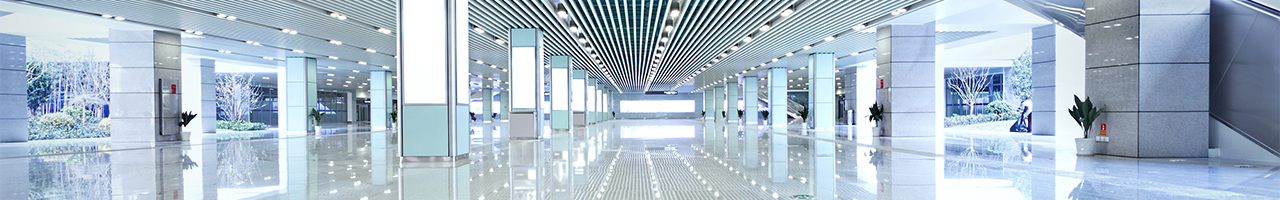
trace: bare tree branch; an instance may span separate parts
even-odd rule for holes
[[[967,106],[969,111],[969,116],[974,113],[976,102],[982,93],[990,83],[989,76],[985,73],[987,72],[986,68],[980,67],[963,67],[961,68],[956,68],[950,73],[954,80],[947,80],[947,86],[958,95]]]
[[[250,81],[254,77],[250,75],[247,77],[241,74],[235,74],[233,75],[223,75],[219,77],[216,88],[217,92],[216,98],[218,107],[222,109],[224,117],[231,121],[247,121],[250,113],[255,109],[262,107],[260,103],[261,97],[257,88],[253,87]]]

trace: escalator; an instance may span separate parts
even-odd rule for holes
[[[1279,0],[1212,0],[1210,22],[1210,114],[1211,118],[1233,130],[1274,155],[1280,156],[1276,149],[1280,147],[1280,34],[1280,14],[1274,6],[1280,5]]]

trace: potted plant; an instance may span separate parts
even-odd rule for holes
[[[321,112],[314,108],[312,108],[308,116],[312,118],[315,126],[315,131],[319,132],[321,129],[321,125],[320,127],[319,123],[323,118],[325,115],[325,113]]]
[[[807,123],[807,119],[809,112],[809,108],[807,107],[802,107],[798,114],[799,114],[803,122]]]
[[[771,121],[768,117],[770,113],[768,110],[764,110],[766,111],[761,111],[760,114],[762,115],[762,119],[767,123]]]
[[[744,115],[746,113],[742,110],[737,110],[737,113],[740,120]]]
[[[389,122],[390,124],[392,129],[395,129],[396,125],[397,119],[398,114],[396,110],[392,110],[389,114],[388,112]],[[385,126],[384,124],[383,126]]]
[[[1077,95],[1074,99],[1075,105],[1067,111],[1072,117],[1083,129],[1083,138],[1076,138],[1077,154],[1080,155],[1093,155],[1094,146],[1096,142],[1089,138],[1088,139],[1089,133],[1094,122],[1099,116],[1103,109],[1100,107],[1095,107],[1088,97],[1082,102]]]
[[[875,125],[875,127],[872,127],[872,133],[880,136],[884,136],[882,129],[879,122],[883,120],[884,116],[883,115],[884,109],[883,105],[878,104],[878,102],[872,105],[869,109],[870,114],[868,117]]]
[[[193,119],[198,115],[189,111],[184,112],[180,114],[180,119],[179,123],[180,127],[184,128],[191,123]],[[182,131],[180,137],[184,139],[189,138],[192,132],[188,131]]]

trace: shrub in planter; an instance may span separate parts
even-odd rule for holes
[[[111,122],[110,118],[102,118],[97,124],[99,128],[109,131],[110,130]]]
[[[230,121],[219,120],[217,123],[217,129],[222,129],[240,131],[264,130],[268,127],[266,124],[261,123],[238,121]]]
[[[1001,100],[996,100],[989,103],[985,106],[985,109],[988,114],[1002,114],[1014,112],[1013,106],[1006,102]]]
[[[1020,117],[1018,113],[1011,113],[997,114],[987,114],[965,115],[960,115],[948,117],[944,118],[944,127],[948,127],[969,125],[983,123],[998,121],[1015,120]]]
[[[77,120],[76,120],[71,116],[65,113],[57,112],[59,113],[51,113],[43,115],[39,117],[39,125],[58,127],[73,127],[77,124]]]

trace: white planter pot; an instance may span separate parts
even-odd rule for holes
[[[191,138],[191,132],[187,131],[182,131],[179,136],[180,138],[177,140],[190,140]]]
[[[1094,154],[1094,148],[1096,141],[1092,138],[1075,138],[1077,154],[1079,156],[1090,156]]]
[[[878,127],[872,127],[870,133],[874,136],[884,136],[881,127],[876,126]]]
[[[314,129],[318,134],[320,132],[322,127],[320,126],[315,126]]]

